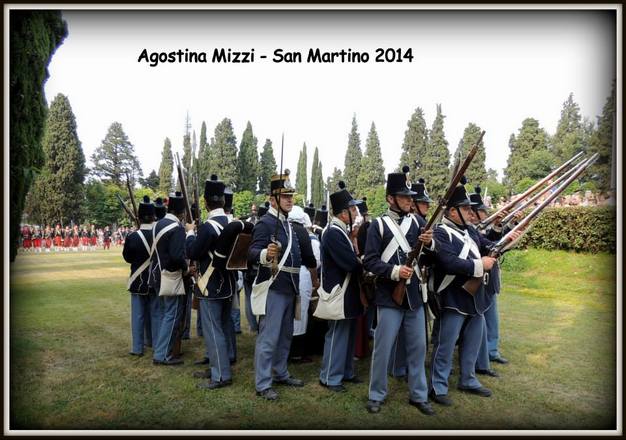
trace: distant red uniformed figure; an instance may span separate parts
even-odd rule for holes
[[[32,236],[30,228],[28,226],[24,226],[22,229],[23,244],[23,248],[29,252],[32,247]]]
[[[38,226],[33,230],[33,243],[34,251],[37,252],[41,252],[42,244],[42,235],[41,231]]]
[[[111,239],[111,231],[109,230],[109,226],[106,226],[103,235],[103,245],[104,249],[110,249]]]
[[[91,224],[91,228],[89,233],[90,243],[92,250],[96,250],[95,249],[97,245],[97,239],[98,239],[96,230],[94,224]]]
[[[89,234],[86,228],[87,227],[83,227],[81,233],[81,238],[82,250],[86,250],[86,249],[89,245],[90,241],[89,238]]]
[[[46,252],[50,252],[50,249],[52,245],[53,237],[53,232],[50,227],[49,225],[46,225],[44,233],[44,243],[46,251]]]
[[[66,226],[64,232],[64,236],[63,245],[64,251],[68,251],[71,246],[72,242],[71,231],[69,227],[70,226]]]
[[[78,247],[80,242],[80,234],[79,230],[78,225],[74,225],[72,232],[72,246],[74,249],[74,251],[78,251]]]
[[[55,250],[57,250],[62,246],[63,240],[63,233],[60,224],[57,224],[54,231],[53,236],[53,243],[55,247]]]

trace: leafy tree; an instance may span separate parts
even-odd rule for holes
[[[602,113],[597,119],[597,130],[594,131],[590,139],[589,152],[592,154],[598,152],[599,156],[597,160],[587,173],[591,176],[596,175],[597,179],[598,188],[604,191],[611,189],[615,189],[615,180],[612,179],[612,168],[615,172],[615,164],[612,157],[614,145],[616,141],[615,132],[615,126],[616,116],[615,111],[616,107],[615,100],[616,94],[614,81],[612,85],[611,95],[607,99],[603,108]]]
[[[128,195],[127,191],[117,185],[110,182],[103,182],[93,179],[86,184],[86,195],[84,209],[85,222],[94,224],[100,227],[116,224],[130,226],[131,222],[127,215],[119,204],[116,193],[124,200],[128,200]],[[127,207],[131,207],[130,203],[127,202]]]
[[[164,145],[162,152],[162,157],[159,169],[159,192],[164,195],[168,195],[174,188],[173,175],[173,159],[171,143],[169,138],[165,138]]]
[[[367,189],[364,192],[359,194],[359,198],[367,197],[368,211],[371,218],[376,217],[381,215],[387,210],[388,206],[386,202],[386,189],[384,183]]]
[[[337,191],[338,187],[338,182],[344,179],[341,170],[335,167],[331,175],[327,178],[325,190],[327,193],[331,193]],[[320,207],[317,204],[316,207]]]
[[[448,169],[450,162],[448,146],[448,142],[445,137],[444,128],[444,120],[445,116],[442,114],[441,105],[436,105],[437,113],[427,140],[427,146],[424,152],[417,159],[420,167],[413,172],[417,178],[421,177],[425,179],[428,190],[431,195],[435,197],[443,196],[450,180]]]
[[[428,133],[422,109],[418,107],[413,114],[407,124],[408,127],[406,131],[402,147],[402,152],[399,167],[400,170],[404,165],[408,165],[411,169],[410,174],[410,179],[415,182],[419,177],[415,165],[415,161],[421,161],[422,158],[425,157],[428,143]]]
[[[521,194],[538,181],[529,177],[525,177],[521,179],[520,179],[513,188],[513,193],[516,194]]]
[[[63,41],[67,35],[67,24],[63,19],[60,11],[11,10],[9,14],[9,43],[10,53],[9,63],[10,67],[8,84],[10,88],[9,141],[9,162],[10,180],[9,185],[11,193],[9,200],[10,232],[10,260],[14,261],[17,251],[19,232],[19,226],[22,216],[26,196],[39,169],[44,164],[44,155],[41,145],[47,109],[43,87],[49,75],[47,67],[56,49]]]
[[[558,163],[562,163],[566,161],[583,149],[582,139],[583,135],[581,118],[579,105],[573,99],[573,93],[570,93],[567,100],[563,104],[561,115],[557,128],[556,134],[552,140],[552,151],[555,156]]]
[[[351,131],[348,140],[348,145],[345,156],[344,165],[344,170],[343,174],[347,189],[351,191],[356,190],[358,178],[360,171],[362,156],[360,145],[360,136],[358,132],[358,128],[356,118],[356,114],[353,117]]]
[[[226,186],[233,187],[237,180],[237,150],[236,139],[230,119],[224,118],[215,128],[213,145],[210,147],[211,151],[211,162],[209,165],[210,174],[217,174],[221,180],[225,182]]]
[[[319,154],[318,149],[316,146],[314,153],[311,176],[311,200],[313,204],[317,207],[321,206],[321,204],[325,202],[324,185],[323,175],[322,168],[322,164],[319,159]]]
[[[357,194],[363,194],[368,188],[385,183],[385,171],[381,153],[380,144],[374,122],[372,122],[366,143],[365,151],[361,163],[361,171],[358,176],[356,189],[347,188]]]
[[[159,191],[160,181],[159,177],[156,172],[155,170],[152,170],[147,178],[141,178],[140,177],[139,182],[142,186],[150,189],[154,192]]]
[[[546,131],[540,127],[539,122],[533,118],[526,118],[522,123],[522,125],[517,136],[512,135],[509,141],[510,153],[505,171],[505,184],[510,188],[515,187],[519,181],[527,177],[536,178],[541,178],[547,175],[554,163],[554,155],[548,150],[549,137]]]
[[[137,177],[142,177],[143,175],[138,159],[134,153],[134,147],[123,130],[122,125],[118,122],[113,122],[109,128],[107,134],[99,147],[96,149],[91,158],[94,165],[91,172],[105,181],[120,185],[125,184],[127,173],[131,179],[131,185],[135,182]]]
[[[239,150],[239,156],[237,162],[237,183],[236,187],[237,191],[249,191],[255,193],[257,185],[258,165],[257,140],[253,133],[252,126],[249,121],[243,134]]]
[[[67,223],[70,219],[79,222],[80,218],[80,205],[84,196],[84,187],[83,182],[87,171],[85,167],[85,158],[77,133],[75,117],[67,97],[59,93],[52,101],[48,115],[43,140],[43,147],[45,158],[45,162],[42,173],[36,181],[29,196],[30,213],[42,223],[52,223],[56,221]]]
[[[486,180],[487,176],[485,165],[485,154],[484,143],[482,140],[479,145],[478,150],[465,174],[470,185],[482,184]],[[464,130],[463,138],[460,141],[455,154],[458,159],[459,155],[463,159],[467,156],[468,152],[478,139],[482,130],[479,126],[471,122]]]
[[[233,198],[233,208],[235,211],[235,216],[239,217],[249,215],[251,211],[251,207],[254,202],[254,197],[255,195],[253,191],[245,190],[234,193]]]
[[[306,144],[305,142],[299,156],[297,169],[296,182],[295,187],[298,194],[302,194],[306,200],[306,197],[308,192],[307,183],[307,151]]]
[[[270,190],[271,177],[278,173],[276,161],[274,157],[271,139],[266,139],[260,158],[259,183],[259,191],[263,194],[269,194]]]

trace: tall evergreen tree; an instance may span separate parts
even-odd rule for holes
[[[549,136],[545,130],[539,126],[539,122],[533,118],[528,118],[524,120],[517,136],[511,135],[509,142],[510,152],[506,168],[504,172],[506,185],[510,190],[517,185],[519,181],[525,178],[530,178],[534,179],[544,177],[549,171],[554,162],[554,158],[548,149]]]
[[[405,133],[399,167],[400,170],[404,165],[408,165],[411,169],[410,174],[411,181],[417,181],[418,178],[415,165],[416,160],[420,161],[425,154],[427,149],[428,137],[428,132],[422,108],[418,107],[412,115],[411,118],[407,123],[408,128]]]
[[[208,164],[206,155],[208,154],[207,131],[206,123],[203,121],[201,126],[199,144],[197,159],[198,161],[198,171],[200,176],[200,180],[205,180],[209,176],[208,171]]]
[[[582,142],[583,136],[582,124],[579,105],[573,100],[573,93],[570,93],[567,100],[563,104],[561,114],[556,133],[552,140],[552,149],[558,163],[563,163],[577,153],[583,150],[583,146]]]
[[[128,174],[133,185],[138,177],[142,177],[143,175],[138,159],[134,153],[134,147],[123,130],[122,125],[118,122],[113,122],[109,128],[107,134],[99,147],[96,149],[91,158],[94,166],[91,172],[105,181],[113,183],[119,186],[126,183],[126,174]]]
[[[266,139],[260,157],[259,184],[259,192],[266,194],[269,194],[270,190],[271,177],[278,173],[276,161],[273,152],[272,143],[270,139]]]
[[[296,182],[295,186],[297,193],[302,194],[305,200],[307,200],[308,189],[307,184],[307,151],[306,144],[305,142],[299,156],[297,169]]]
[[[56,221],[67,223],[71,220],[77,222],[81,221],[80,210],[82,201],[84,197],[84,180],[86,173],[84,154],[77,133],[75,117],[67,97],[59,93],[54,99],[51,104],[46,122],[44,135],[42,144],[45,158],[43,170],[33,186],[29,198],[28,203],[30,214],[41,223],[52,223]]]
[[[159,177],[154,169],[150,172],[150,173],[147,178],[143,178],[139,179],[139,182],[143,187],[151,189],[153,191],[158,191],[159,189],[159,184],[160,180]]]
[[[589,153],[598,153],[599,157],[591,168],[588,174],[597,176],[598,188],[605,191],[616,188],[615,176],[612,179],[612,174],[615,175],[615,160],[614,153],[616,138],[615,124],[616,122],[616,85],[615,80],[612,85],[611,95],[607,97],[602,113],[597,119],[597,128],[590,137]]]
[[[415,171],[416,178],[424,178],[426,182],[426,186],[430,194],[435,197],[443,196],[449,182],[449,173],[450,155],[448,147],[448,142],[445,137],[444,128],[444,120],[445,116],[442,114],[441,105],[437,103],[436,110],[436,116],[429,135],[425,151],[417,159],[419,166]]]
[[[8,40],[10,48],[10,77],[7,82],[10,88],[9,141],[9,184],[11,195],[9,199],[10,233],[10,261],[14,260],[17,253],[19,227],[26,197],[38,170],[44,164],[44,154],[41,147],[41,139],[43,135],[47,108],[44,92],[44,84],[48,77],[47,67],[56,49],[67,36],[67,25],[63,19],[60,11],[28,10],[13,10],[8,13],[10,34]]]
[[[212,162],[210,166],[211,173],[217,174],[221,180],[223,180],[226,186],[233,186],[237,181],[237,150],[236,139],[230,119],[225,118],[215,127],[214,140],[214,144],[211,148],[213,154],[211,158]]]
[[[199,169],[198,154],[197,156],[198,151],[198,147],[196,133],[194,129],[192,134],[191,149],[191,155],[192,159],[191,162],[191,167],[190,169],[193,176],[197,175]]]
[[[343,177],[342,172],[339,168],[335,167],[331,175],[327,178],[326,183],[325,191],[331,193],[337,191],[339,181],[344,180]],[[359,196],[362,194],[358,194]]]
[[[343,176],[348,190],[353,191],[356,189],[358,178],[360,171],[362,156],[360,145],[360,137],[357,124],[356,115],[354,115],[352,121],[352,126],[348,141],[348,145],[345,156]]]
[[[325,203],[325,196],[323,175],[322,164],[319,159],[319,154],[318,149],[316,146],[314,153],[312,165],[311,178],[311,202],[317,207],[321,206],[322,203]]]
[[[257,139],[254,135],[251,123],[248,121],[246,128],[243,133],[239,149],[239,156],[237,162],[237,178],[236,191],[247,191],[256,192],[258,176],[258,164]]]
[[[361,163],[360,172],[357,179],[357,186],[353,190],[357,195],[362,196],[366,190],[377,185],[384,184],[385,180],[385,171],[381,153],[380,144],[376,129],[373,121],[367,138],[365,151]]]
[[[159,169],[159,192],[163,195],[167,196],[174,188],[173,175],[173,163],[174,163],[170,138],[165,138],[164,145],[162,152],[162,157]]]
[[[487,178],[487,174],[485,164],[485,155],[484,140],[479,145],[478,150],[465,174],[470,185],[483,184]],[[469,123],[469,125],[465,128],[464,133],[455,153],[455,157],[464,160],[468,153],[471,147],[475,144],[479,137],[482,130],[479,126],[473,123]]]

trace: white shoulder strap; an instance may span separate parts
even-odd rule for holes
[[[152,250],[148,244],[146,239],[143,233],[138,229],[137,233],[142,241],[148,253],[148,257],[129,277],[127,285],[127,289],[129,289],[136,278],[140,276],[150,264],[152,252]]]
[[[155,236],[156,226],[153,230],[153,237],[152,252],[150,253],[156,253],[159,265],[159,269],[161,269],[161,264],[159,255],[157,249],[157,244],[160,239],[166,233],[179,225],[177,224],[179,223],[173,222],[166,226]]]
[[[400,227],[388,216],[384,216],[382,219],[393,234],[394,238],[386,247],[381,256],[381,261],[388,262],[395,253],[400,246],[406,254],[410,252],[411,248],[407,240],[405,235],[410,228],[411,220],[405,217]]]
[[[464,235],[444,224],[439,225],[448,233],[451,240],[452,234],[458,238],[463,242],[463,246],[457,258],[466,259],[469,254],[470,249],[476,254],[478,251],[476,244],[466,231]],[[455,279],[456,275],[447,274],[442,281],[440,285],[437,290],[438,293],[442,291]],[[478,257],[481,255],[478,252]]]

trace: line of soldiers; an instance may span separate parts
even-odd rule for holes
[[[254,358],[256,395],[269,401],[278,399],[277,385],[302,387],[305,383],[288,372],[288,363],[295,326],[308,316],[307,308],[314,310],[313,316],[328,321],[319,378],[320,385],[334,392],[346,392],[345,383],[361,383],[353,363],[357,342],[369,329],[367,316],[376,320],[369,383],[367,411],[378,413],[387,396],[388,375],[405,376],[409,387],[409,403],[428,416],[436,413],[429,402],[451,406],[448,388],[455,345],[459,345],[459,390],[487,398],[492,392],[482,385],[475,374],[498,375],[490,367],[490,361],[507,363],[498,351],[496,295],[500,290],[497,260],[486,255],[494,241],[505,234],[507,226],[497,225],[480,234],[473,225],[488,214],[478,189],[469,196],[461,183],[447,204],[442,222],[432,229],[424,230],[430,199],[423,180],[413,184],[407,180],[407,167],[401,172],[387,175],[386,194],[388,210],[381,216],[369,222],[366,202],[354,199],[344,184],[329,196],[332,217],[327,224],[305,230],[297,221],[289,221],[295,192],[286,173],[272,177],[270,198],[266,213],[260,212],[255,224],[233,219],[224,209],[227,190],[215,174],[205,182],[204,199],[209,216],[202,224],[184,223],[186,202],[180,193],[171,194],[166,208],[160,199],[154,204],[146,198],[139,205],[140,230],[128,236],[124,249],[124,259],[131,264],[130,282],[133,343],[131,354],[142,355],[146,317],[150,316],[154,364],[175,365],[183,363],[174,348],[190,291],[197,300],[208,370],[193,375],[208,380],[197,385],[208,390],[232,385],[231,365],[236,359],[236,343],[231,314],[234,297],[238,297],[237,272],[228,268],[240,234],[252,233],[246,256],[248,269],[243,281],[248,319],[257,330]],[[414,267],[405,265],[407,255],[420,241],[425,246],[418,265],[431,267],[427,279]],[[470,277],[481,277],[490,270],[488,281],[474,296],[461,288]],[[426,374],[427,334],[432,309],[435,313],[432,338],[433,346],[430,373]],[[400,305],[391,298],[400,279],[407,282]],[[303,295],[303,291],[317,291],[317,302]],[[300,278],[308,278],[310,288],[304,288]],[[313,217],[311,205],[304,210]]]

